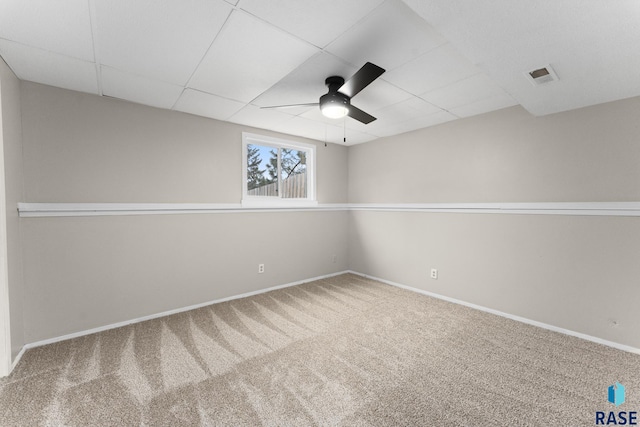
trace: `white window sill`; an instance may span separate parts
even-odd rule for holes
[[[314,200],[302,199],[284,199],[272,197],[249,197],[242,200],[241,204],[242,208],[252,208],[256,209],[265,208],[263,209],[272,208],[310,208],[318,206],[318,202]]]

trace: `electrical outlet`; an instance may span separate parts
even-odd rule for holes
[[[258,273],[260,274],[264,273],[265,269],[265,265],[263,264],[259,264],[258,267]]]
[[[337,255],[333,254],[335,255],[332,255],[332,263],[336,263],[337,261]]]
[[[430,277],[433,279],[437,279],[438,277],[438,270],[434,268],[432,268],[430,272]]]

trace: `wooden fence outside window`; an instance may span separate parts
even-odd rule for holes
[[[281,191],[281,198],[307,198],[306,184],[307,182],[306,172],[290,176],[286,179],[282,180]],[[248,191],[247,194],[250,196],[267,196],[278,197],[278,186],[277,181],[273,183],[264,185]]]

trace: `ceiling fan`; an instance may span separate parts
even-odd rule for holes
[[[307,106],[319,106],[323,115],[329,118],[341,118],[345,116],[351,117],[365,124],[367,124],[377,119],[376,118],[352,105],[351,104],[351,98],[357,94],[379,77],[386,70],[372,63],[366,62],[346,83],[343,77],[337,76],[328,77],[324,82],[328,87],[328,92],[320,97],[319,102],[315,103],[296,104],[261,107],[262,108],[277,108]]]

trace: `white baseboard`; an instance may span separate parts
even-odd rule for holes
[[[526,318],[514,315],[489,308],[453,298],[401,284],[380,278],[350,270],[347,272],[381,282],[392,286],[397,287],[446,301],[503,317],[523,323],[538,327],[563,334],[579,338],[613,348],[640,355],[640,349],[578,332],[562,328]]]
[[[23,346],[20,351],[16,356],[11,365],[11,372],[15,368],[24,354],[26,352],[27,348],[26,346]]]
[[[348,271],[340,271],[342,272],[333,273],[302,280],[285,284],[227,297],[176,309],[166,311],[129,320],[77,332],[31,343],[25,344],[13,363],[12,370],[26,350],[37,347],[67,340],[129,325],[141,322],[171,315],[219,303],[260,294],[297,285],[340,275],[348,273]]]

